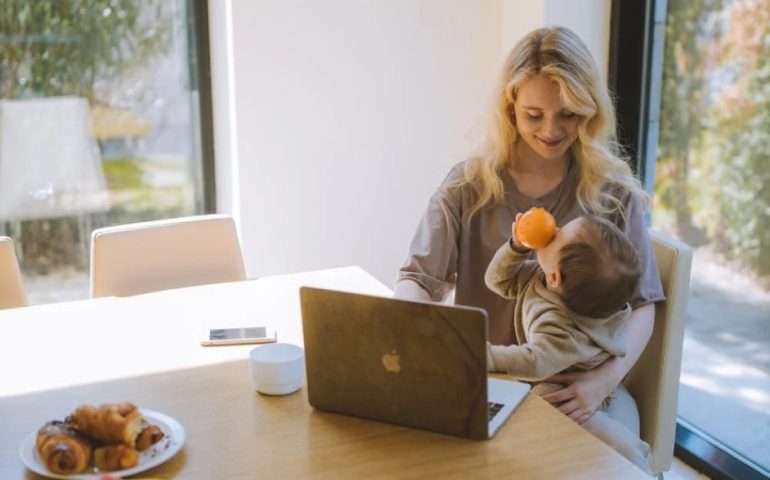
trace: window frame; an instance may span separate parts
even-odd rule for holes
[[[190,69],[191,90],[198,93],[199,123],[199,136],[201,160],[201,176],[200,183],[202,190],[203,202],[202,209],[204,213],[217,213],[216,196],[216,185],[214,135],[213,100],[211,77],[210,44],[209,33],[208,6],[208,0],[187,0],[188,4],[188,32],[190,57],[188,62]]]

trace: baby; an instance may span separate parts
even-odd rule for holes
[[[516,237],[516,222],[512,226],[513,237],[500,247],[489,264],[485,278],[487,286],[498,295],[515,300],[514,323],[517,345],[487,345],[488,371],[503,371],[521,380],[538,382],[557,373],[572,370],[591,370],[612,356],[625,356],[626,323],[631,313],[629,301],[640,279],[640,264],[635,248],[616,225],[600,217],[585,214],[562,226],[546,246],[536,250],[536,261],[531,259],[531,251],[522,245]],[[583,426],[642,468],[649,472],[649,446],[621,423],[607,414],[610,403],[624,387],[620,385],[594,414],[584,422]],[[547,383],[540,383],[532,389],[541,395],[562,387]],[[631,397],[623,392],[624,399]]]
[[[518,346],[489,346],[488,351],[488,370],[505,371],[521,380],[538,381],[569,368],[588,370],[602,363],[611,355],[623,356],[625,352],[625,324],[631,312],[628,302],[640,278],[639,261],[634,247],[616,225],[598,216],[581,216],[563,226],[546,246],[536,251],[537,261],[530,259],[529,251],[516,239],[514,222],[512,238],[498,250],[489,265],[485,279],[488,287],[502,297],[515,299],[514,323]]]

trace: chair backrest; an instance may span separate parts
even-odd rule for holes
[[[27,302],[17,258],[12,239],[6,236],[0,236],[0,309],[13,308],[26,306]]]
[[[91,247],[91,297],[116,296],[127,296],[161,290],[204,284],[243,280],[245,276],[241,250],[234,221],[228,215],[203,215],[146,222],[97,229],[93,231]]]
[[[652,448],[652,470],[656,474],[669,469],[673,458],[679,385],[684,331],[692,257],[692,252],[688,246],[681,242],[658,232],[650,231],[651,238],[666,300],[657,304],[653,334],[646,348],[624,382],[637,403],[640,415],[640,435]]]

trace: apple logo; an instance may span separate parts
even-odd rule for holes
[[[393,349],[390,353],[385,353],[382,357],[382,362],[385,369],[389,372],[395,373],[399,373],[401,369],[400,364],[400,357],[397,353],[397,350]]]

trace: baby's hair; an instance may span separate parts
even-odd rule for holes
[[[559,266],[562,283],[562,296],[567,306],[578,314],[597,318],[606,317],[620,310],[630,299],[637,287],[641,275],[639,258],[635,248],[626,235],[613,223],[601,217],[593,215],[584,215],[576,240],[562,247],[560,251]]]

